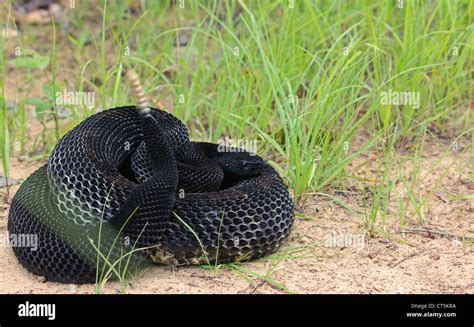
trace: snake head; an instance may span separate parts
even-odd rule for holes
[[[259,174],[262,170],[265,164],[263,159],[251,153],[242,151],[243,152],[224,152],[215,154],[213,159],[216,163],[222,167],[224,173],[236,175],[242,177],[248,177],[253,176]]]
[[[197,151],[201,153],[206,157],[221,167],[224,173],[228,179],[239,180],[246,177],[250,177],[259,174],[265,167],[265,161],[261,158],[253,153],[248,152],[240,148],[226,146],[212,143],[202,142],[191,142],[190,146],[193,151]]]

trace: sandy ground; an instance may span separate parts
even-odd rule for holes
[[[400,224],[396,200],[390,202],[386,224],[375,237],[369,235],[364,226],[364,203],[361,186],[346,184],[343,191],[334,190],[331,194],[341,199],[359,213],[352,213],[327,197],[319,195],[308,195],[297,208],[298,214],[290,240],[279,252],[268,258],[238,265],[238,270],[224,267],[216,271],[195,267],[172,267],[154,266],[144,272],[142,276],[127,283],[124,293],[474,293],[474,202],[464,197],[473,193],[474,186],[469,177],[472,173],[467,152],[443,152],[450,146],[445,142],[431,142],[420,161],[420,170],[427,178],[419,185],[421,194],[427,194],[434,186],[436,190],[424,205],[425,222],[419,222],[411,210],[407,210],[404,226]],[[0,293],[95,293],[94,285],[65,285],[49,282],[26,271],[19,263],[9,247],[1,246],[0,251]],[[355,161],[350,168],[356,175],[366,177],[377,172],[376,162],[370,154]],[[19,162],[15,157],[12,161],[11,177],[22,180],[45,162]],[[19,186],[13,186],[9,197],[5,195],[5,189],[0,189],[3,201],[0,211],[0,233],[5,237],[9,200]],[[121,293],[121,285],[117,282],[109,282],[103,289],[104,293]],[[411,170],[409,161],[404,169],[408,174]],[[432,233],[419,232],[420,229],[431,229]]]

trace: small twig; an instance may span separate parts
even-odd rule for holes
[[[447,203],[448,201],[443,198],[440,194],[435,192],[435,193],[432,194],[434,195],[440,199],[443,203]]]
[[[401,260],[393,264],[389,265],[389,267],[393,268],[397,266],[407,260],[417,255],[421,254],[430,250],[432,249],[425,249],[425,250],[418,252],[413,253],[409,255]]]
[[[414,228],[411,228],[401,231],[401,233],[417,234],[421,234],[434,235],[448,237],[455,239],[461,239],[474,240],[474,236],[457,235],[455,234],[450,233],[432,229]]]
[[[264,279],[262,282],[255,286],[251,292],[250,293],[250,294],[254,294],[257,289],[262,286],[266,283],[267,283]]]

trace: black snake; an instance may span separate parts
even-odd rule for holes
[[[8,230],[11,235],[37,235],[38,245],[36,252],[27,247],[14,247],[14,252],[22,265],[35,274],[45,276],[47,280],[69,283],[95,283],[100,267],[113,267],[117,273],[125,266],[132,268],[150,259],[154,262],[173,265],[227,262],[252,259],[272,252],[287,239],[294,219],[293,203],[286,187],[277,172],[257,155],[209,143],[190,142],[186,127],[173,115],[158,109],[145,109],[139,113],[134,106],[110,109],[93,115],[66,134],[55,147],[47,164],[36,171],[23,183],[13,199],[9,214]]]

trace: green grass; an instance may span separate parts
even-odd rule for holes
[[[113,239],[108,235],[103,233],[104,221],[104,216],[106,204],[105,203],[101,214],[99,227],[97,233],[97,239],[93,239],[88,236],[90,243],[96,254],[96,273],[95,292],[98,294],[102,293],[105,284],[111,279],[119,280],[121,294],[126,292],[127,280],[136,276],[144,272],[146,265],[139,259],[142,251],[149,248],[140,248],[136,246],[146,227],[146,225],[136,239],[133,244],[121,244],[126,241],[122,236],[122,232],[126,225],[136,212],[137,208],[131,212],[128,218],[117,232]],[[106,197],[110,197],[110,190]],[[105,242],[102,241],[105,236]]]
[[[156,5],[148,9],[130,34],[130,29],[140,16],[127,16],[124,5],[109,4],[103,23],[109,26],[107,57],[118,58],[122,62],[107,62],[112,68],[104,72],[104,33],[102,33],[100,70],[102,78],[99,95],[103,106],[107,98],[114,99],[113,105],[133,102],[127,90],[117,96],[113,77],[118,64],[135,67],[144,82],[148,94],[171,105],[175,114],[186,122],[196,122],[192,133],[198,138],[214,141],[226,134],[234,138],[248,137],[259,141],[261,154],[275,152],[281,160],[275,165],[298,195],[309,190],[316,191],[330,187],[343,178],[346,167],[360,152],[387,140],[394,146],[405,140],[416,143],[428,128],[448,129],[448,122],[457,122],[456,131],[461,132],[472,124],[472,115],[463,114],[468,103],[471,85],[469,81],[473,40],[470,2],[447,2],[427,3],[407,1],[403,9],[396,8],[396,4],[373,4],[360,1],[350,5],[333,2],[298,2],[292,10],[285,2],[226,2],[222,3],[190,1],[185,9],[169,8],[167,4]],[[381,91],[420,92],[420,108],[380,104]],[[369,128],[377,137],[367,141],[367,145],[354,150],[350,143],[361,129]],[[173,46],[173,37],[179,34],[189,34],[189,45],[178,52]],[[230,14],[241,7],[242,14],[233,23]],[[124,45],[133,43],[131,56],[124,55]],[[184,27],[183,22],[194,21],[194,27]],[[152,23],[157,33],[146,33]],[[173,19],[164,13],[173,9]],[[163,75],[171,67],[171,74]],[[457,56],[452,55],[456,47]]]
[[[47,155],[56,142],[54,135],[59,136],[93,113],[110,107],[136,103],[129,86],[120,78],[122,70],[129,67],[136,69],[148,96],[163,103],[190,127],[191,138],[215,142],[225,136],[235,139],[258,140],[258,153],[276,167],[297,198],[305,194],[324,194],[359,216],[368,230],[373,231],[378,223],[383,225],[390,214],[388,203],[394,196],[398,207],[396,215],[404,225],[408,207],[414,208],[413,219],[422,220],[428,198],[418,193],[417,184],[428,172],[420,172],[418,164],[423,154],[426,138],[440,135],[450,143],[456,140],[468,143],[473,130],[472,93],[474,26],[472,1],[404,1],[404,8],[397,8],[398,1],[295,1],[292,9],[287,1],[185,1],[185,9],[170,5],[171,1],[159,1],[132,15],[128,10],[131,1],[110,2],[87,0],[65,10],[64,19],[69,26],[24,26],[17,41],[0,38],[0,140],[3,175],[8,176],[11,155],[25,154],[30,158],[37,158],[39,148]],[[70,120],[43,125],[44,133],[34,151],[26,146],[28,122],[24,99],[31,97],[46,98],[38,89],[37,79],[52,84],[55,91],[61,82],[68,91],[95,91],[95,107],[90,109],[80,104],[67,106],[73,113]],[[359,212],[330,194],[333,188],[341,189],[358,178],[349,172],[348,165],[368,151],[376,153],[380,172],[374,180],[361,182],[370,189],[369,200]],[[51,65],[43,69],[13,66],[12,46],[18,43],[23,50],[34,50],[40,55],[49,57]],[[8,115],[4,99],[9,74],[23,76],[22,99],[16,99],[19,111]],[[420,107],[381,103],[382,94],[390,91],[419,93]],[[0,23],[14,27],[8,5],[4,3]],[[175,47],[172,40],[185,34],[189,41],[187,46]],[[409,179],[404,175],[403,162],[415,163]],[[398,179],[403,186],[403,194],[396,187],[393,179]],[[355,138],[362,133],[366,135],[361,143]],[[467,145],[465,151],[472,151],[472,145]]]
[[[6,100],[5,95],[5,84],[6,68],[5,47],[5,43],[2,32],[0,36],[0,68],[1,72],[0,81],[0,92],[1,90],[0,99],[0,151],[2,159],[1,161],[3,173],[3,175],[8,186],[8,181],[10,161],[10,149],[11,145],[10,138],[10,132],[8,128],[8,116]],[[0,18],[0,26],[3,26],[4,22],[3,14]],[[10,18],[10,11],[8,9],[7,22],[9,22]]]

